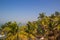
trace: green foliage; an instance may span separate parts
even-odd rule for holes
[[[54,12],[56,13],[49,15],[51,16],[46,16],[45,13],[43,13],[39,14],[38,20],[37,21],[29,22],[25,25],[20,26],[15,22],[8,22],[1,26],[0,30],[3,31],[0,33],[5,33],[6,32],[7,33],[7,37],[6,40],[18,40],[16,39],[20,40],[18,39],[22,40],[26,40],[24,39],[28,40],[32,39],[35,40],[35,38],[39,37],[37,36],[42,37],[42,36],[48,39],[49,40],[49,39],[53,39],[53,38],[49,38],[53,36],[54,37],[54,40],[57,40],[55,39],[59,36],[57,35],[60,35],[59,31],[60,33],[60,13],[58,12]],[[18,35],[18,36],[17,37],[17,35]]]

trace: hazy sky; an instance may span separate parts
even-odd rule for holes
[[[60,13],[60,0],[0,0],[0,23],[4,22],[11,21],[24,22],[36,20],[39,14],[39,13],[44,12],[48,15],[51,15],[49,14],[56,12],[54,11],[59,11]]]

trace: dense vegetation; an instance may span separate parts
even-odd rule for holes
[[[60,38],[60,12],[54,12],[56,13],[49,15],[51,16],[47,16],[43,13],[40,13],[37,21],[29,22],[25,25],[20,26],[15,22],[8,22],[1,26],[0,29],[1,33],[0,31],[0,34],[4,35],[2,34],[6,34],[6,36],[5,40],[37,40],[41,38],[42,37],[44,37],[44,40],[59,40]]]

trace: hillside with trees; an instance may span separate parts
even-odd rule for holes
[[[42,40],[41,38],[43,37],[43,40],[56,40],[60,40],[60,12],[56,12],[48,16],[44,13],[40,13],[38,17],[38,20],[32,22],[28,21],[29,22],[25,25],[20,26],[15,22],[11,22],[11,21],[4,24],[0,27],[0,34],[2,35],[6,34],[5,35],[6,38],[4,39],[3,37],[3,40]],[[0,40],[2,40],[1,38]]]

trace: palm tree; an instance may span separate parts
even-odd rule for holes
[[[56,11],[55,14],[55,16],[60,16],[60,13]]]
[[[45,17],[45,13],[40,13],[38,19],[41,19]]]

